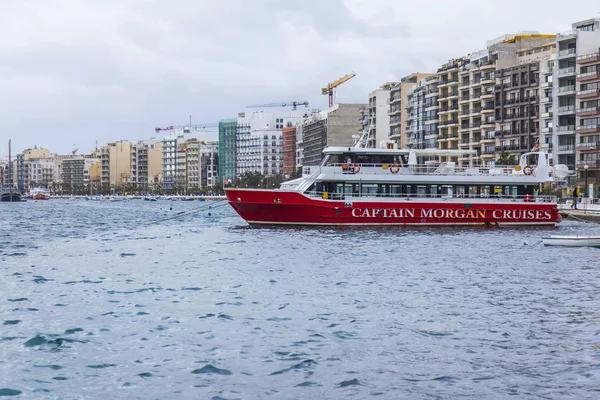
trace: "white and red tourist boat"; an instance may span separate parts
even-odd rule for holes
[[[537,190],[549,183],[563,180],[570,173],[565,165],[550,166],[548,153],[532,152],[521,155],[518,167],[458,167],[454,162],[418,163],[428,157],[467,157],[474,151],[387,149],[348,147],[331,147],[324,150],[324,158],[320,166],[304,167],[302,177],[282,184],[279,190],[226,188],[227,201],[248,224],[299,225],[437,225],[553,226],[561,220],[556,197],[536,195]]]
[[[30,198],[34,200],[48,200],[51,198],[49,189],[40,187],[39,187],[32,189],[30,192]]]

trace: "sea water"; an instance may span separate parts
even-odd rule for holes
[[[224,399],[471,398],[597,398],[600,385],[600,249],[543,247],[539,239],[548,234],[598,234],[599,225],[565,221],[556,229],[457,228],[251,228],[229,207],[209,202],[52,200],[0,205],[0,396],[31,399]]]

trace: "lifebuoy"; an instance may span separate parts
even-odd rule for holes
[[[400,169],[399,165],[395,164],[394,164],[389,167],[389,171],[394,174],[398,173]]]
[[[533,168],[530,166],[528,165],[523,168],[523,171],[526,176],[527,175],[531,175],[533,172]]]
[[[360,170],[360,164],[352,164],[350,167],[351,171],[355,174],[359,172]]]

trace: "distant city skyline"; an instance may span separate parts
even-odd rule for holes
[[[104,1],[33,0],[26,2],[3,2],[0,6],[0,120],[0,157],[8,156],[8,139],[12,139],[12,154],[34,146],[49,148],[53,153],[68,154],[76,147],[84,154],[111,141],[126,140],[136,141],[165,135],[155,133],[154,127],[186,124],[191,113],[194,123],[210,123],[237,116],[247,105],[287,101],[308,101],[310,108],[326,108],[328,97],[320,95],[322,86],[348,73],[355,72],[358,76],[338,88],[337,102],[366,103],[370,91],[387,81],[395,81],[412,72],[432,72],[449,59],[462,56],[485,47],[486,41],[504,34],[526,30],[553,33],[569,30],[573,22],[598,16],[600,9],[593,0],[580,0],[575,8],[555,0],[525,2],[508,0],[500,6],[474,1],[426,1],[422,2],[345,0],[291,2],[267,0],[246,1],[238,0],[204,1],[157,2],[108,0]]]

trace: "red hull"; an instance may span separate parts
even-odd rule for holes
[[[310,198],[298,192],[273,190],[229,189],[225,193],[230,204],[242,218],[250,224],[323,225],[452,225],[513,225],[536,226],[554,226],[561,218],[556,204],[488,199],[454,199],[449,200],[412,198],[381,201],[371,201],[365,199],[349,202]]]

